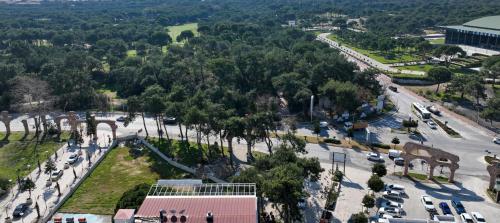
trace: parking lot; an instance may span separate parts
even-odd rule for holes
[[[463,204],[467,213],[478,212],[484,216],[487,222],[496,222],[500,217],[500,205],[494,203],[487,197],[486,192],[487,184],[486,179],[471,176],[457,175],[455,184],[426,181],[414,181],[404,177],[394,175],[394,172],[400,172],[404,169],[399,166],[395,166],[393,161],[389,159],[385,155],[384,159],[388,174],[382,178],[385,183],[390,184],[398,184],[404,187],[406,195],[400,200],[392,200],[403,204],[403,209],[402,218],[417,219],[430,219],[430,214],[425,209],[421,201],[421,196],[426,195],[431,198],[439,216],[443,214],[439,206],[439,202],[446,202],[450,208],[457,222],[461,222],[457,213],[451,204],[451,198],[458,198]],[[370,192],[366,183],[371,173],[370,166],[376,162],[359,159],[363,156],[355,157],[351,156],[352,160],[347,167],[347,175],[342,184],[342,189],[334,215],[339,222],[346,222],[349,218],[351,214],[359,212],[362,208],[361,201],[364,195]],[[427,164],[422,165],[419,160],[415,160],[412,172],[425,174],[427,170]],[[440,173],[441,168],[437,167],[435,171],[435,176],[441,175],[446,176],[450,171],[446,168],[443,169],[443,174]],[[377,207],[383,201],[387,201],[387,199],[382,197],[382,192],[376,193],[377,201]],[[372,217],[377,215],[378,207],[370,209],[370,213]]]

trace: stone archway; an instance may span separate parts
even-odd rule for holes
[[[404,170],[404,175],[407,176],[408,174],[409,163],[415,159],[420,159],[424,160],[428,163],[429,167],[428,179],[433,179],[434,175],[434,171],[436,167],[442,166],[450,168],[450,176],[448,180],[450,182],[454,182],[454,176],[456,171],[459,167],[458,163],[459,161],[459,157],[455,155],[445,151],[438,149],[411,142],[409,142],[404,145],[403,150],[401,157],[405,159]]]
[[[494,161],[489,165],[487,166],[487,170],[490,176],[489,187],[490,191],[491,190],[495,189],[497,178],[500,177],[500,162],[498,161]]]
[[[11,119],[11,117],[9,116],[7,111],[2,111],[0,115],[0,122],[3,122],[5,126],[6,130],[6,134],[7,136],[10,135],[11,131],[10,125]]]
[[[70,129],[71,131],[75,131],[77,130],[78,120],[75,112],[71,111],[66,115],[61,115],[55,118],[54,120],[56,124],[58,131],[60,132],[62,131],[61,122],[63,120],[68,120],[69,126],[70,124]]]
[[[114,141],[116,138],[116,129],[119,127],[116,125],[116,121],[112,120],[96,120],[96,126],[100,124],[105,124],[109,125],[112,131],[112,136]],[[97,129],[96,131],[96,135],[98,135],[97,133]]]

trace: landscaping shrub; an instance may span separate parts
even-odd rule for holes
[[[341,182],[343,178],[343,174],[340,170],[336,170],[334,173],[333,181],[340,182]]]
[[[328,143],[337,144],[341,144],[341,141],[339,139],[333,138],[327,138],[323,140],[325,141],[323,142]]]
[[[128,191],[124,192],[122,196],[118,202],[115,208],[115,213],[120,209],[138,209],[144,200],[150,188],[150,185],[143,183],[138,185],[137,185],[132,189]]]
[[[402,120],[404,121],[402,123],[403,127],[409,128],[413,128],[411,127],[415,128],[418,127],[418,122],[415,120]]]
[[[375,147],[385,149],[390,149],[390,145],[379,143],[372,143],[372,146]]]

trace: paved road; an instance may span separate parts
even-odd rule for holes
[[[456,173],[482,177],[487,176],[486,165],[482,160],[487,150],[494,154],[500,155],[500,146],[492,143],[493,133],[486,129],[475,124],[469,120],[445,109],[436,104],[441,110],[443,115],[437,118],[443,122],[448,120],[448,125],[461,134],[462,138],[453,138],[449,136],[441,129],[433,130],[423,123],[418,127],[425,137],[424,144],[429,145],[454,153],[460,157],[460,168]],[[379,79],[382,85],[386,86],[390,85],[394,85],[398,87],[398,94],[387,89],[386,93],[396,105],[398,112],[394,115],[380,120],[372,124],[369,129],[374,133],[375,139],[388,144],[396,135],[403,143],[409,141],[415,141],[406,135],[397,134],[391,133],[391,128],[395,128],[401,125],[401,121],[411,116],[416,118],[411,111],[411,103],[416,102],[426,105],[431,105],[432,103],[408,90],[391,82],[390,78],[384,75],[380,75]],[[318,40],[328,43],[332,47],[340,49],[349,60],[357,63],[361,70],[366,69],[371,66],[384,70],[389,70],[381,64],[373,61],[358,53],[352,53],[353,50],[339,45],[325,37],[329,34],[325,33],[318,36]]]

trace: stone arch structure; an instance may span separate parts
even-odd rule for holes
[[[75,112],[71,111],[66,115],[62,115],[55,118],[54,120],[59,131],[61,131],[61,121],[67,119],[69,123],[71,131],[73,131],[77,130],[78,124],[84,124],[86,120],[78,120],[78,119]],[[102,124],[107,124],[111,127],[112,131],[113,139],[116,139],[116,129],[119,127],[116,125],[116,121],[112,120],[96,120],[96,125]]]
[[[9,116],[7,111],[2,111],[0,115],[0,122],[3,122],[5,126],[6,130],[6,135],[10,135],[11,131],[10,125],[11,119],[11,117]]]
[[[495,200],[498,204],[500,201],[500,190],[498,190],[498,187],[497,182],[499,181],[500,177],[500,162],[498,161],[494,161],[489,165],[487,166],[487,170],[490,176],[489,187],[488,189],[492,191],[496,190],[496,195]]]
[[[407,142],[404,146],[401,156],[405,160],[404,169],[404,175],[407,176],[408,174],[409,163],[415,159],[420,159],[424,160],[428,163],[429,167],[428,179],[433,179],[434,173],[435,168],[441,165],[450,169],[450,176],[448,180],[450,182],[454,182],[454,176],[456,171],[459,167],[458,162],[460,160],[458,156],[442,150],[411,142]]]
[[[78,120],[75,112],[71,111],[66,114],[68,115],[61,115],[55,118],[54,120],[56,124],[58,130],[60,133],[62,129],[61,126],[61,121],[64,120],[68,120],[70,126],[70,130],[73,131],[77,130],[77,128]]]
[[[115,124],[117,123],[113,120],[96,120],[96,125],[103,124],[107,124],[111,127],[112,131],[112,136],[114,141],[116,138],[116,129],[119,127]],[[96,131],[96,136],[97,134],[97,129]]]

